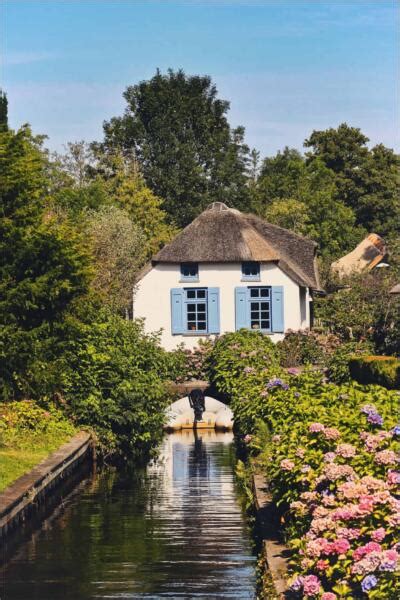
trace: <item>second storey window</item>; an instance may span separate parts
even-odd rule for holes
[[[184,281],[198,281],[199,276],[198,269],[198,264],[196,263],[181,263],[180,269],[181,275],[181,280]]]
[[[251,280],[260,281],[260,263],[252,261],[253,262],[242,262],[242,280],[246,281]]]
[[[186,322],[186,329],[188,333],[201,332],[203,333],[207,331],[207,289],[190,288],[185,290]]]

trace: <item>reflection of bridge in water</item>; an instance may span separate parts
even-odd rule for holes
[[[231,430],[233,427],[233,414],[230,408],[225,404],[209,396],[205,396],[205,410],[203,413],[201,421],[196,422],[197,429],[212,429]],[[189,397],[185,396],[171,404],[167,410],[166,417],[166,429],[172,431],[177,431],[183,429],[193,429],[194,425],[194,412],[190,405]]]
[[[164,561],[163,569],[179,571],[181,581],[173,583],[168,592],[172,598],[183,597],[187,598],[198,597],[203,599],[220,598],[255,598],[254,559],[249,545],[245,522],[237,501],[232,464],[235,460],[232,432],[223,432],[210,429],[195,430],[185,429],[166,436],[158,459],[148,468],[156,470],[162,479],[162,501],[153,507],[154,515],[168,526],[168,536],[177,550],[177,555],[171,555]]]

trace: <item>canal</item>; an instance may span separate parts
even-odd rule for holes
[[[232,433],[226,433],[204,430],[195,435],[191,429],[165,436],[158,457],[142,470],[127,469],[120,471],[105,469],[86,478],[64,501],[53,517],[49,519],[17,549],[3,569],[1,600],[53,600],[195,598],[210,600],[214,598],[251,599],[256,595],[255,567],[256,559],[252,549],[251,535],[241,510],[234,479],[235,456]]]

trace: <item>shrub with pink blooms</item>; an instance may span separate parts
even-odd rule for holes
[[[325,420],[330,411],[320,411],[319,419],[308,422],[293,420],[289,412],[279,420],[275,419],[275,434],[271,436],[265,425],[260,424],[252,446],[261,450],[258,460],[264,463],[275,501],[281,510],[289,547],[293,550],[291,585],[290,592],[294,598],[364,598],[395,599],[399,584],[400,548],[396,534],[400,526],[400,508],[399,493],[400,475],[398,471],[400,428],[395,425],[395,404],[387,401],[396,399],[386,395],[383,403],[378,393],[373,404],[367,390],[358,390],[355,395],[360,396],[358,406],[347,407],[346,418],[331,417],[332,424]]]
[[[262,356],[253,349],[245,352],[235,339],[236,345],[225,346],[225,354],[212,353],[217,389],[228,392],[234,413],[237,432],[250,441],[245,445],[257,458],[258,468],[264,469],[275,503],[279,509],[288,546],[292,549],[290,593],[296,599],[332,600],[366,598],[388,600],[397,598],[400,547],[396,534],[400,527],[398,443],[400,436],[400,427],[397,423],[400,392],[376,386],[364,386],[354,383],[335,385],[324,381],[320,373],[310,371],[278,373],[271,360],[263,367]],[[239,369],[231,368],[238,363]]]

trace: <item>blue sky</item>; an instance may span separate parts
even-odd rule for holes
[[[152,76],[156,69],[183,68],[187,73],[211,75],[222,97],[231,101],[230,124],[246,126],[246,141],[263,155],[270,155],[287,145],[301,149],[303,140],[314,130],[335,126],[344,121],[361,128],[374,143],[382,143],[399,151],[399,93],[398,60],[399,4],[394,0],[307,0],[255,1],[225,0],[137,2],[133,0],[1,0],[1,86],[8,92],[10,124],[14,128],[28,121],[36,132],[49,134],[48,147],[60,150],[67,141],[101,139],[103,120],[122,113],[124,108],[122,93],[126,86]]]

